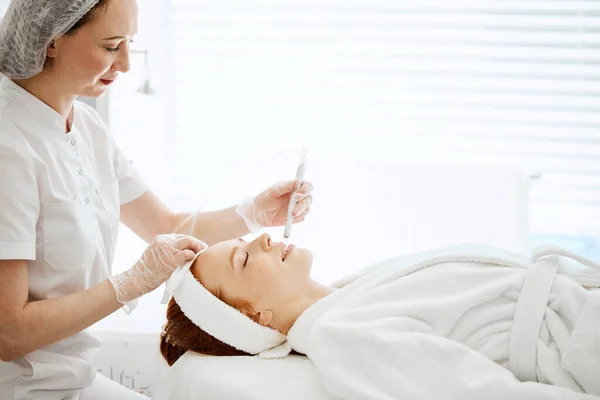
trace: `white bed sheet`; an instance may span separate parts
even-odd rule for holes
[[[225,357],[205,356],[189,351],[171,367],[163,380],[158,383],[153,400],[176,400],[199,399],[222,400],[340,400],[326,392],[320,381],[315,367],[309,359],[303,356],[292,355],[282,359],[268,360],[248,356]]]

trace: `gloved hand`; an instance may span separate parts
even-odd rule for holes
[[[208,247],[205,243],[191,236],[176,234],[162,234],[156,236],[140,258],[131,269],[120,274],[112,276],[109,279],[116,293],[118,301],[123,304],[127,303],[155,289],[168,279],[176,268],[193,259],[196,253]]]
[[[262,227],[282,226],[286,223],[287,217],[287,211],[292,195],[298,201],[294,207],[292,212],[294,224],[303,221],[310,210],[310,205],[312,202],[312,195],[313,185],[309,182],[305,181],[300,183],[296,178],[294,180],[278,183],[270,187],[256,196],[247,198],[236,207],[236,211],[244,220],[251,232],[256,232]]]

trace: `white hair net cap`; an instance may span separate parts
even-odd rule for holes
[[[46,51],[51,42],[68,31],[100,1],[98,0],[12,0],[4,17],[0,23],[0,73],[12,79],[23,79],[32,77],[42,71],[46,58]]]

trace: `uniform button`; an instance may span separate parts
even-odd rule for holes
[[[79,175],[83,175],[83,169],[79,169],[78,172]]]
[[[72,146],[75,146],[76,145],[76,141],[77,140],[73,139],[71,141]]]
[[[89,203],[90,199],[86,197],[84,200],[86,204]]]

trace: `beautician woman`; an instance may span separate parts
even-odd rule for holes
[[[117,146],[94,110],[75,100],[78,96],[99,97],[120,74],[129,71],[129,44],[137,29],[138,6],[134,0],[13,0],[0,26],[0,73],[4,75],[0,90],[0,400],[25,399],[140,399],[145,398],[97,374],[95,362],[101,344],[84,330],[123,306],[131,312],[137,298],[155,289],[166,280],[174,269],[207,245],[243,235],[266,226],[279,226],[285,223],[289,201],[292,196],[300,200],[294,208],[294,222],[302,221],[310,209],[312,185],[293,181],[278,184],[230,209],[196,214],[194,237],[177,234],[192,229],[185,223],[191,215],[172,213],[144,184]],[[123,273],[110,276],[120,220],[150,245],[132,268]]]

